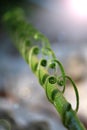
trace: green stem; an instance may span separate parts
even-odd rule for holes
[[[60,115],[63,123],[66,128],[68,128],[68,130],[85,130],[84,126],[83,125],[78,118],[76,114],[76,111],[73,110],[70,104],[65,98],[63,95],[63,92],[58,89],[60,82],[59,82],[54,73],[53,75],[48,72],[49,61],[49,57],[51,57],[51,61],[58,64],[62,72],[61,72],[62,74],[63,84],[65,87],[65,78],[66,78],[64,70],[62,64],[57,60],[55,55],[53,51],[51,50],[49,42],[47,38],[42,34],[38,31],[30,24],[25,20],[23,10],[19,8],[15,9],[6,13],[5,14],[3,18],[4,21],[9,31],[16,46],[22,55],[23,57],[30,66],[30,67],[35,74],[39,80],[40,84],[42,85],[45,90],[47,96],[50,102],[53,104]],[[39,54],[40,54],[45,57],[44,59],[39,59]],[[76,91],[76,95],[78,96],[77,105],[79,105],[78,100],[79,100],[78,91]],[[51,66],[52,70],[54,68],[55,70],[55,64],[52,64]],[[40,49],[38,43],[40,42],[42,46]],[[48,60],[46,60],[46,57],[48,56]],[[76,90],[78,90],[74,88],[76,87],[73,88]],[[72,79],[70,78],[69,78],[70,80]],[[74,83],[71,84],[74,85]],[[61,77],[60,75],[59,77]],[[78,109],[78,106],[77,107]]]

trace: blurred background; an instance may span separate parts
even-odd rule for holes
[[[18,0],[12,0],[14,1],[8,0],[9,1],[4,0],[3,2],[0,2],[0,19],[5,9],[6,11],[10,6],[12,7],[16,5],[21,6],[25,11],[28,20],[40,31],[50,40],[51,46],[59,60],[61,61],[64,67],[67,74],[72,77],[76,84],[77,85],[80,97],[80,105],[78,115],[81,120],[84,124],[87,129],[87,126],[87,88],[87,7],[87,0],[28,0],[24,1],[22,0],[16,1]],[[39,85],[38,81],[25,62],[17,50],[13,45],[10,37],[2,21],[0,21],[0,119],[5,119],[9,122],[11,126],[11,130],[66,130],[62,124],[59,116],[54,107],[49,103],[47,99],[44,91],[40,85]],[[65,94],[65,98],[72,103],[72,107],[75,108],[75,95],[72,86],[67,82],[67,88]],[[5,130],[4,125],[0,126],[0,130]]]

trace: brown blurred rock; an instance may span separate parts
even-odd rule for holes
[[[26,130],[51,130],[49,124],[45,121],[35,121],[37,122],[32,122],[28,127]]]
[[[76,81],[79,81],[85,78],[87,73],[86,67],[87,65],[85,60],[83,56],[82,55],[74,54],[76,55],[72,55],[68,58],[67,62],[66,71],[68,74],[69,75]]]
[[[79,116],[79,117],[81,121],[84,125],[86,128],[87,130],[87,122],[86,118],[82,115]]]

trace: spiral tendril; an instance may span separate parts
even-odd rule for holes
[[[62,91],[60,92],[64,93],[65,92],[66,80],[67,78],[70,81],[73,86],[76,96],[77,104],[76,102],[76,107],[75,111],[77,111],[79,106],[79,96],[78,91],[75,84],[72,79],[68,76],[66,76],[66,74],[64,70],[63,66],[60,61],[58,61],[53,51],[50,46],[49,42],[45,36],[44,36],[31,26],[30,25],[26,25],[29,26],[30,30],[30,36],[28,37],[33,36],[31,37],[37,41],[40,41],[42,45],[42,46],[41,50],[37,45],[32,44],[32,41],[31,40],[27,38],[28,39],[24,44],[22,43],[21,47],[21,51],[20,48],[20,43],[19,45],[19,49],[23,55],[25,55],[26,56],[25,58],[29,64],[33,72],[36,73],[37,70],[39,81],[41,85],[45,85],[45,82],[49,82],[50,84],[54,83],[54,77],[53,79],[49,78],[51,80],[46,80],[50,74],[51,77],[53,74],[56,80],[56,83],[58,87],[58,90],[60,85],[62,87]],[[34,57],[39,54],[41,53],[44,58],[40,59],[38,63],[38,60]],[[58,75],[56,71],[57,69],[58,66],[61,73],[61,75]],[[52,74],[47,71],[51,68],[53,70],[54,70]],[[44,71],[42,75],[42,69],[46,70],[45,71],[45,73]],[[24,52],[22,48],[25,48],[25,50]],[[47,97],[48,97],[48,93],[46,92]],[[17,29],[19,30],[17,31],[19,31],[21,27]],[[48,57],[48,59],[45,58]],[[35,62],[35,63],[32,62],[36,61]],[[21,30],[23,31],[22,28]],[[26,58],[27,57],[28,57],[28,59]],[[30,50],[29,48],[30,46]],[[29,53],[28,51],[29,49]]]
[[[65,78],[69,80],[71,83],[74,89],[76,97],[76,106],[75,110],[77,113],[79,106],[79,96],[77,88],[74,82],[69,76],[65,76]]]
[[[8,24],[11,31],[14,32],[13,30],[15,29],[16,30],[14,34],[14,38],[15,38],[17,43],[19,43],[18,46],[18,48],[24,57],[27,61],[27,63],[29,63],[32,70],[35,74],[37,71],[38,75],[39,81],[40,82],[42,86],[43,84],[44,86],[45,82],[50,82],[48,83],[52,84],[55,82],[54,78],[55,80],[56,78],[56,82],[59,89],[59,86],[62,86],[63,88],[61,92],[63,93],[65,92],[66,80],[67,78],[71,83],[75,91],[77,103],[76,105],[76,109],[75,109],[77,112],[79,105],[79,98],[78,91],[75,84],[72,79],[68,76],[66,76],[64,69],[61,63],[57,59],[53,51],[50,46],[50,44],[47,38],[41,33],[36,30],[32,25],[27,23],[24,18],[23,16],[23,12],[20,8],[16,10],[13,10],[15,11],[9,13],[9,11],[6,16],[5,14],[4,20],[7,21]],[[51,74],[48,72],[49,68],[56,70],[57,70],[57,64],[61,72],[61,75],[58,75],[58,74],[54,72]],[[37,57],[40,52],[44,58],[45,59],[40,59],[38,63],[38,61],[35,57],[36,55]],[[36,43],[36,45],[34,45],[33,40],[35,41],[40,41],[42,45],[42,48],[40,49],[37,42]],[[47,80],[47,79],[50,74],[50,76],[54,75],[54,76],[49,78],[49,80]],[[10,19],[12,23],[9,26],[9,23]],[[22,37],[22,44],[20,40]],[[48,56],[48,59],[46,59],[46,56]],[[46,71],[41,71],[44,69]],[[16,21],[16,25],[15,23]],[[51,56],[51,60],[50,58]],[[20,37],[21,35],[21,38]],[[24,41],[26,42],[23,42]],[[47,95],[47,92],[46,93]],[[48,95],[47,96],[48,98]]]
[[[69,76],[66,76],[64,69],[62,65],[57,59],[53,59],[49,61],[50,60],[42,59],[38,62],[40,63],[38,63],[34,66],[32,62],[32,60],[34,56],[34,55],[38,55],[39,51],[40,51],[38,47],[37,46],[33,46],[35,47],[32,47],[30,52],[29,55],[29,62],[31,67],[34,72],[38,70],[38,76],[40,84],[43,85],[48,86],[46,85],[49,81],[49,84],[58,84],[58,88],[59,86],[63,86],[63,88],[61,92],[63,93],[65,92],[66,80],[67,79],[70,81],[73,87],[75,92],[76,98],[77,104],[76,102],[76,107],[75,111],[77,112],[79,107],[79,96],[78,91],[74,82]],[[56,69],[57,65],[58,65],[61,72],[61,76],[58,76],[58,75],[54,73],[53,77],[52,74],[51,76],[48,71],[49,67],[53,69]],[[46,72],[42,74],[41,71],[43,67],[46,71],[47,70]],[[48,100],[49,98],[47,90],[47,87],[46,89],[46,93]],[[52,51],[51,55],[53,53]],[[49,78],[49,74],[50,76]],[[48,81],[47,79],[48,77]],[[50,50],[51,52],[51,49]],[[49,57],[49,54],[48,55]]]
[[[63,67],[63,66],[59,60],[58,60],[50,46],[49,40],[41,33],[25,20],[24,14],[22,9],[18,8],[16,9],[11,10],[13,11],[8,11],[4,16],[3,18],[14,41],[17,47],[24,58],[30,66],[32,70],[36,75],[37,76],[40,83],[44,88],[46,92],[46,95],[49,101],[54,104],[55,107],[60,114],[63,120],[64,125],[68,128],[71,128],[68,130],[85,130],[84,126],[81,124],[76,115],[77,110],[78,112],[79,104],[79,96],[78,91],[74,82],[69,76],[67,76]],[[76,106],[75,110],[73,110],[70,104],[65,98],[63,95],[65,91],[66,87],[66,80],[69,80],[73,87],[75,92],[76,98]],[[53,71],[51,74],[48,69],[52,69]],[[57,70],[59,69],[61,73],[62,74],[58,74]],[[38,58],[39,56],[40,53],[43,56],[40,58]],[[60,89],[60,88],[62,88],[61,92]]]

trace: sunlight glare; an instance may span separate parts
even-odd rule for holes
[[[81,17],[87,17],[87,0],[71,0],[70,3],[70,8],[72,9],[73,13]]]

